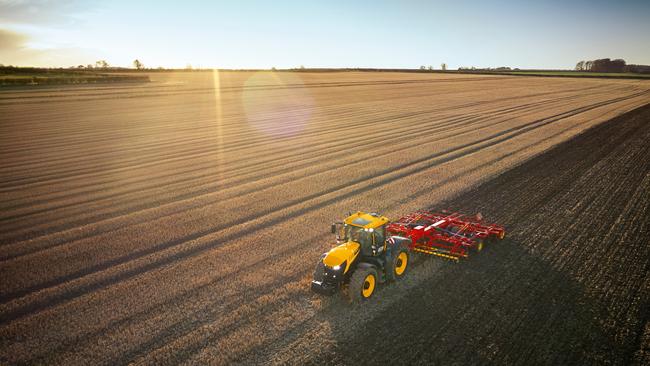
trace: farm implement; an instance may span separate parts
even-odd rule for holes
[[[332,233],[336,234],[337,246],[321,256],[316,266],[311,287],[314,292],[328,296],[341,292],[354,302],[368,299],[374,294],[377,284],[392,281],[398,281],[406,274],[412,253],[437,256],[456,261],[467,257],[471,251],[481,251],[486,241],[493,239],[503,239],[506,231],[502,226],[484,223],[480,214],[470,217],[455,213],[436,213],[425,211],[417,211],[392,222],[387,218],[375,213],[356,212],[343,221],[332,224]]]

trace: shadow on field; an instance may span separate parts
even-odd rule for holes
[[[597,126],[505,173],[440,205],[460,212],[473,213],[481,211],[488,220],[503,224],[508,232],[506,239],[488,246],[484,251],[456,264],[430,258],[413,267],[409,279],[380,291],[369,303],[355,307],[336,305],[319,314],[331,330],[334,345],[316,356],[313,362],[319,364],[347,364],[381,362],[404,364],[592,364],[597,363],[630,364],[641,346],[644,326],[650,320],[647,283],[643,282],[650,267],[650,249],[647,245],[647,214],[650,210],[650,148],[647,143],[650,136],[650,109],[647,105]]]
[[[478,255],[458,264],[430,265],[441,259],[427,258],[409,273],[420,283],[406,290],[399,285],[385,288],[367,305],[351,307],[338,303],[321,315],[329,323],[336,341],[332,359],[320,359],[315,363],[350,364],[389,361],[401,364],[425,363],[430,364],[484,364],[488,363],[575,364],[588,357],[594,361],[605,358],[607,350],[602,347],[613,342],[597,321],[600,307],[587,297],[579,284],[538,257],[527,252],[519,242],[507,239],[492,245]],[[350,326],[355,319],[367,318],[364,324],[352,332]],[[387,306],[380,305],[389,298],[393,301]],[[341,318],[340,312],[350,312]]]

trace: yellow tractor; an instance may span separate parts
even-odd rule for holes
[[[332,224],[332,233],[336,235],[338,245],[322,255],[316,266],[311,287],[314,292],[322,295],[331,296],[337,293],[344,293],[352,302],[359,302],[369,299],[374,294],[378,284],[390,281],[400,280],[406,273],[409,264],[411,239],[404,237],[391,235],[386,229],[389,219],[375,213],[358,212],[351,215],[342,222]]]

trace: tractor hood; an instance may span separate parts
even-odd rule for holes
[[[323,262],[326,266],[331,267],[340,266],[345,262],[347,267],[343,270],[345,274],[352,263],[359,253],[360,249],[360,244],[353,241],[349,241],[345,243],[335,247],[330,250],[323,259]]]

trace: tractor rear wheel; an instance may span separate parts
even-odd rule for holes
[[[389,279],[392,280],[398,280],[402,279],[405,275],[410,264],[410,255],[408,249],[404,247],[402,247],[397,250],[395,254],[387,264],[386,272]]]
[[[349,287],[349,295],[352,302],[361,302],[369,299],[375,292],[378,281],[377,271],[371,267],[366,268],[359,268],[351,276]]]

